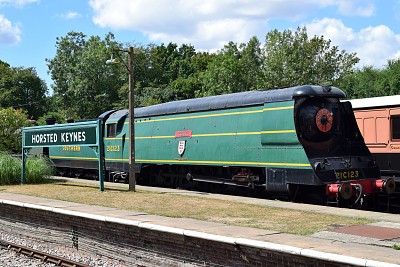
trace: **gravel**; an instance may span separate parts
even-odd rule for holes
[[[48,263],[44,262],[39,259],[32,258],[22,254],[20,254],[13,250],[12,249],[10,250],[6,248],[0,248],[0,267],[49,267],[56,266],[56,265],[52,263]]]
[[[25,237],[20,237],[13,234],[2,232],[0,232],[0,240],[16,244],[54,255],[95,267],[122,267],[127,265],[119,263],[119,261],[110,259],[95,255],[91,255],[79,252],[71,248],[47,242],[43,242],[39,240]],[[14,267],[37,266],[43,267],[58,266],[51,263],[43,262],[42,260],[26,256],[15,251],[0,246],[0,267]]]
[[[56,229],[43,228],[36,225],[25,224],[20,222],[4,220],[0,217],[0,242],[8,242],[51,254],[94,267],[119,267],[132,266],[151,267],[166,266],[187,267],[204,266],[204,263],[196,264],[188,263],[183,260],[175,259],[156,254],[156,253],[142,251],[141,249],[128,246],[124,249],[108,243],[103,240],[89,240],[80,235],[79,251],[72,245],[71,232],[67,232]],[[0,267],[7,266],[13,267],[38,266],[57,266],[51,263],[44,263],[39,259],[31,258],[0,246]],[[101,255],[97,254],[99,251]]]

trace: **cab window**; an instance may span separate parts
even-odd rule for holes
[[[115,123],[111,123],[113,124],[107,124],[107,137],[116,137],[117,131],[117,124]]]

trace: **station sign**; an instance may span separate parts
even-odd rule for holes
[[[66,145],[97,145],[97,125],[81,125],[78,127],[71,127],[71,125],[65,124],[58,127],[54,125],[50,128],[45,127],[45,128],[30,127],[25,129],[24,134],[25,147],[43,147]]]
[[[42,126],[24,127],[22,130],[22,160],[21,183],[23,185],[26,181],[26,163],[29,150],[34,147],[60,147],[87,146],[92,148],[95,152],[98,158],[98,166],[100,186],[100,190],[104,192],[104,146],[102,141],[103,123],[101,119],[97,120],[72,123],[49,125]]]

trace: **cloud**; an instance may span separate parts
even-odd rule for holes
[[[13,25],[13,23],[4,16],[5,15],[0,14],[0,44],[15,44],[20,42],[21,40],[21,30],[19,25]],[[0,7],[7,6],[22,7],[28,4],[38,2],[38,0],[0,0]]]
[[[365,6],[359,6],[358,2],[360,3],[360,1],[342,1],[338,1],[339,9],[340,13],[344,15],[351,16],[357,15],[358,16],[369,17],[373,15],[374,15],[375,11],[374,5],[372,3],[368,3],[367,2]]]
[[[62,14],[54,16],[62,19],[64,19],[68,20],[75,19],[83,16],[77,12],[73,11],[69,11],[69,12]]]
[[[152,41],[166,43],[171,42],[193,44],[197,49],[214,51],[220,49],[230,41],[241,43],[246,42],[253,36],[257,36],[261,41],[271,29],[267,26],[273,19],[299,25],[304,24],[308,17],[334,10],[340,16],[351,16],[370,17],[375,15],[375,7],[372,0],[300,0],[296,1],[288,0],[281,0],[277,1],[265,0],[252,1],[246,0],[141,0],[89,0],[89,4],[94,13],[93,21],[96,25],[113,29],[123,29],[141,31]],[[395,58],[399,53],[399,36],[386,26],[380,25],[355,31],[337,19],[323,18],[305,24],[310,37],[314,35],[321,35],[332,40],[332,45],[336,45],[348,52],[356,52],[360,60],[359,66],[370,65],[381,67],[386,64],[388,58]]]
[[[89,4],[94,11],[93,22],[102,27],[108,27],[114,29],[130,29],[140,31],[149,36],[152,40],[166,42],[184,40],[193,40],[200,41],[205,36],[213,36],[216,45],[226,40],[244,42],[254,35],[256,28],[262,35],[266,33],[269,19],[276,18],[282,18],[292,20],[297,20],[322,8],[330,6],[336,7],[342,12],[354,12],[355,5],[346,4],[348,0],[329,0],[325,1],[315,0],[300,0],[296,1],[286,0],[278,1],[262,0],[258,1],[240,0],[162,0],[90,0]],[[369,10],[373,7],[359,0],[355,0],[361,13],[369,13],[363,10]],[[229,32],[232,37],[227,36]]]
[[[68,19],[73,19],[81,16],[79,13],[75,12],[71,12],[73,11],[69,12],[66,14],[65,13],[65,18]]]
[[[18,25],[12,25],[12,23],[6,18],[2,15],[0,13],[0,43],[3,44],[14,44],[19,43],[21,39],[20,36],[21,31]]]
[[[372,26],[362,29],[358,32],[344,25],[340,20],[336,19],[324,18],[325,19],[316,20],[306,25],[309,36],[318,35],[323,35],[325,39],[329,39],[333,42],[330,44],[339,46],[339,49],[344,49],[348,52],[356,52],[358,57],[361,59],[358,65],[360,67],[367,65],[371,65],[377,68],[385,67],[388,59],[395,59],[399,58],[400,52],[400,34],[397,34],[385,25]]]
[[[296,1],[288,0],[275,1],[265,0],[254,1],[242,0],[162,0],[90,0],[89,4],[94,11],[93,22],[97,25],[114,29],[127,29],[140,31],[149,37],[152,41],[186,43],[190,43],[201,49],[221,48],[220,44],[229,41],[246,42],[253,36],[263,37],[268,31],[268,23],[270,19],[283,19],[293,21],[298,21],[310,14],[315,14],[319,9],[329,7],[337,8],[339,12],[366,15],[372,14],[373,6],[368,1],[354,0],[350,5],[348,0],[300,0]]]

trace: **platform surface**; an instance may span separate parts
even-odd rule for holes
[[[0,192],[0,202],[12,201],[87,213],[149,223],[162,226],[172,227],[228,237],[241,238],[267,242],[328,253],[358,258],[377,262],[376,266],[385,266],[385,262],[389,266],[400,266],[400,250],[393,249],[400,246],[400,215],[358,210],[343,209],[328,207],[269,200],[226,195],[210,194],[199,192],[161,188],[137,186],[139,190],[149,190],[173,194],[181,194],[220,199],[257,205],[269,206],[352,217],[363,217],[376,221],[371,224],[338,228],[328,231],[317,232],[311,236],[304,236],[288,234],[274,231],[245,227],[231,226],[220,223],[207,222],[186,218],[172,218],[138,212],[99,206],[88,205],[16,194]],[[112,186],[126,187],[129,185],[112,183]],[[71,181],[83,181],[75,179],[67,179]]]

